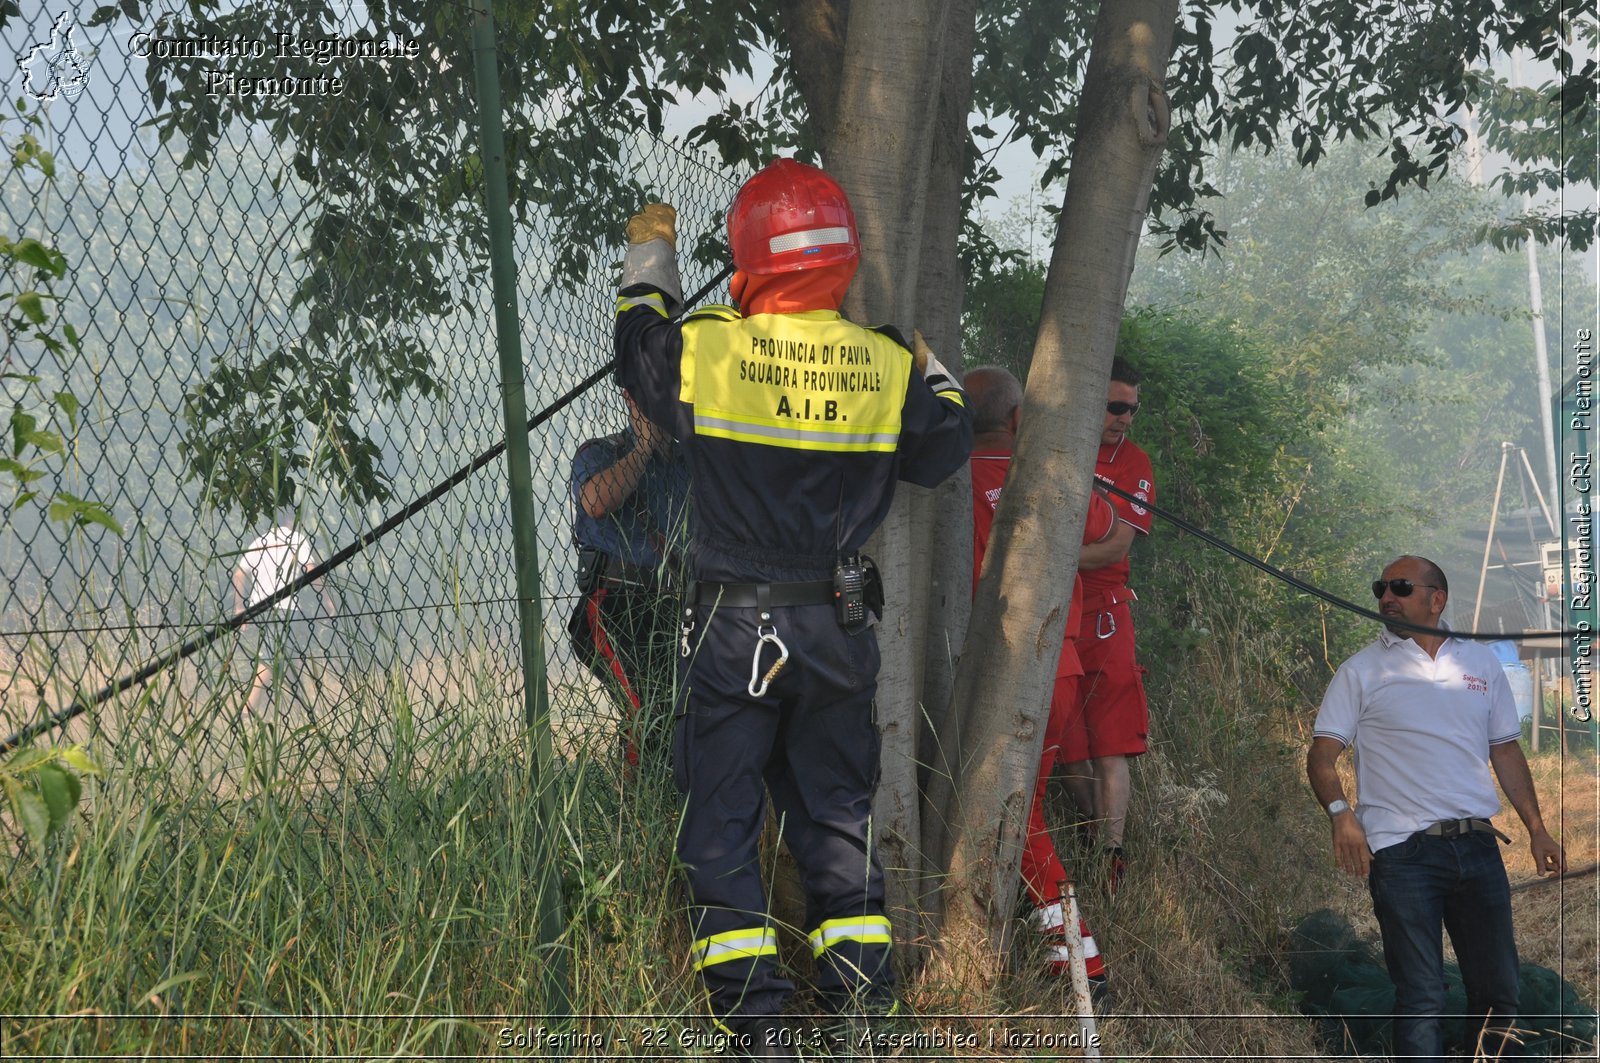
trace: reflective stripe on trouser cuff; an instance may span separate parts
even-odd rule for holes
[[[1064,945],[1053,945],[1047,949],[1045,961],[1047,968],[1057,973],[1064,973],[1070,969],[1071,955],[1069,948]],[[1107,968],[1097,950],[1091,953],[1086,946],[1085,957],[1085,973],[1089,979],[1102,979],[1107,977]]]
[[[1047,936],[1064,935],[1065,931],[1063,904],[1055,902],[1035,909],[1030,917],[1035,926]],[[1080,914],[1079,929],[1086,959],[1092,959],[1101,955],[1097,944],[1084,918]],[[1065,945],[1051,944],[1053,958],[1063,961],[1066,957]]]
[[[821,956],[825,950],[847,941],[852,941],[864,944],[877,944],[890,945],[892,941],[892,927],[887,917],[878,916],[836,919],[823,922],[808,938],[814,957]]]
[[[1084,921],[1080,918],[1080,924],[1079,928],[1086,959],[1093,959],[1100,956],[1100,951],[1094,938]]]
[[[1037,928],[1043,931],[1050,931],[1059,929],[1064,926],[1065,918],[1063,906],[1059,900],[1048,904],[1035,908],[1030,918]]]
[[[692,968],[697,971],[725,962],[777,954],[778,950],[775,932],[764,928],[752,928],[726,932],[696,941],[691,949]]]

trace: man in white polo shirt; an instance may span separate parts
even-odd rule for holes
[[[1372,587],[1383,616],[1398,620],[1339,668],[1323,699],[1307,761],[1308,779],[1331,820],[1334,856],[1341,870],[1367,877],[1383,941],[1386,966],[1395,987],[1394,1053],[1398,1058],[1443,1059],[1444,1047],[1440,1018],[1445,998],[1441,926],[1449,932],[1466,986],[1468,1011],[1487,1024],[1484,1049],[1492,1059],[1500,1055],[1499,1030],[1512,1025],[1518,1009],[1519,972],[1508,883],[1498,846],[1505,838],[1489,821],[1501,808],[1489,767],[1529,832],[1536,870],[1557,875],[1566,869],[1564,850],[1545,829],[1527,762],[1521,750],[1519,722],[1509,685],[1493,652],[1473,642],[1410,630],[1403,623],[1440,630],[1449,589],[1443,572],[1428,559],[1406,555],[1391,563]],[[1336,766],[1342,749],[1354,745],[1358,807],[1347,802]]]
[[[285,508],[276,513],[274,526],[255,539],[241,552],[232,579],[236,614],[272,596],[318,564],[310,538],[298,528],[295,511]],[[240,636],[252,658],[254,673],[251,690],[246,699],[246,712],[253,715],[261,713],[268,703],[270,687],[284,679],[286,671],[296,678],[289,685],[298,686],[298,666],[311,647],[310,617],[303,613],[297,596],[288,596],[244,628]],[[313,583],[327,618],[334,615],[334,603],[321,580]]]

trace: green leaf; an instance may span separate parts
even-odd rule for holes
[[[70,391],[62,390],[55,393],[54,397],[58,405],[67,415],[69,423],[74,430],[76,429],[76,416],[80,406],[79,402]]]
[[[102,504],[79,498],[62,490],[51,503],[48,510],[49,519],[77,528],[92,524],[103,526],[118,535],[123,534],[123,528]]]
[[[31,789],[18,785],[7,779],[7,789],[14,815],[23,828],[33,846],[42,847],[49,833],[49,811],[42,797]]]
[[[0,473],[9,474],[21,485],[25,485],[47,475],[43,472],[9,458],[0,458]]]
[[[19,403],[13,410],[10,421],[12,440],[12,451],[14,455],[20,456],[28,442],[37,424],[36,419],[26,412]]]
[[[98,775],[102,770],[96,761],[80,745],[58,751],[60,758],[76,771],[81,774]]]
[[[29,747],[18,751],[5,765],[5,774],[20,777],[34,770],[40,765],[48,762],[54,758],[54,752],[48,748]]]
[[[143,994],[143,999],[148,1000],[168,990],[196,980],[202,977],[202,973],[197,971],[189,971],[173,975],[160,982]]]
[[[22,444],[30,444],[42,452],[60,454],[65,454],[65,447],[61,438],[57,433],[35,429],[27,432],[22,439]]]
[[[14,297],[14,302],[18,309],[34,324],[45,324],[48,320],[48,316],[43,307],[41,294],[36,291],[30,290],[19,294]]]
[[[58,277],[64,276],[66,268],[65,258],[59,252],[47,247],[36,239],[26,238],[10,247],[11,253],[16,260]]]
[[[81,794],[81,784],[77,777],[57,763],[52,762],[41,765],[36,771],[35,781],[48,813],[48,825],[51,832],[59,830],[67,824]]]

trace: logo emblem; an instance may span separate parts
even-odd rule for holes
[[[73,44],[72,33],[77,28],[74,15],[70,12],[54,19],[49,40],[35,44],[21,55],[22,90],[38,102],[48,102],[62,96],[70,101],[82,93],[87,84],[88,62]]]

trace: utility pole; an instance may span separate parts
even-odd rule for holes
[[[1539,398],[1545,455],[1552,497],[1561,498],[1553,420],[1552,400],[1553,396],[1550,380],[1548,354],[1543,312],[1542,288],[1535,242],[1531,237],[1524,241],[1528,270],[1529,297],[1534,335]],[[1521,61],[1513,54],[1512,88],[1521,87]],[[1534,206],[1531,194],[1525,193],[1523,199],[1525,213],[1531,214]]]
[[[1550,497],[1561,498],[1557,460],[1548,351],[1542,307],[1542,287],[1534,241],[1530,238],[1524,242],[1528,270],[1529,306],[1533,324],[1537,397],[1536,406],[1539,410]],[[1481,141],[1478,137],[1475,110],[1467,108],[1466,126],[1469,181],[1478,188],[1484,185],[1484,159]],[[1520,62],[1513,57],[1513,88],[1520,84]],[[1531,195],[1524,194],[1523,201],[1525,211],[1531,213],[1533,206]]]

